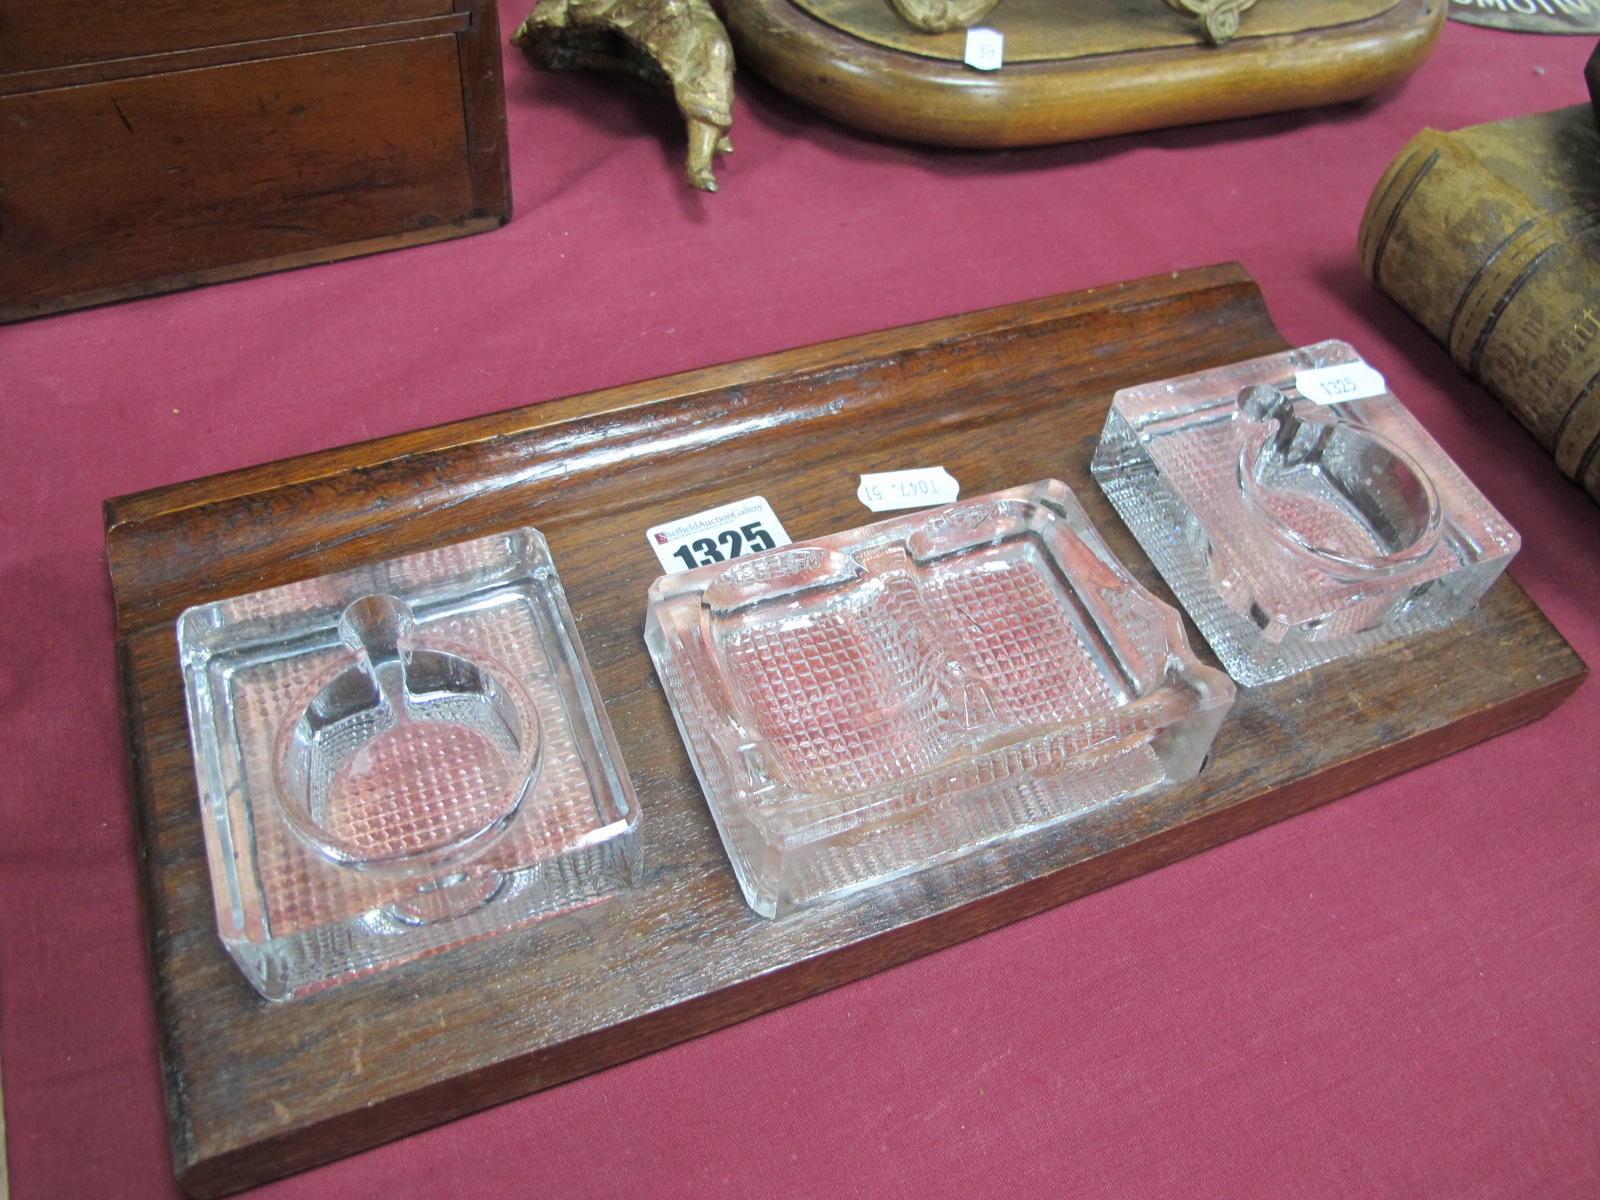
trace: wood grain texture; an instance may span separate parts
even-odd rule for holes
[[[451,13],[451,0],[258,0],[246,5],[227,0],[141,0],[137,3],[105,3],[101,0],[0,0],[0,73],[32,71],[90,62],[101,62],[313,33],[375,26]]]
[[[304,32],[246,41],[198,46],[0,74],[0,322],[495,228],[509,218],[510,200],[497,20],[492,0],[459,0],[455,7],[370,27],[326,29],[330,16],[307,20]],[[294,6],[279,4],[261,14],[278,19],[304,15]],[[405,5],[356,6],[345,19]],[[0,43],[17,37],[15,30],[0,22]],[[161,7],[147,14],[158,34]],[[20,5],[20,16],[37,16],[32,5]]]
[[[727,23],[740,61],[803,103],[845,124],[899,139],[952,146],[995,147],[1044,144],[1238,117],[1358,99],[1405,77],[1426,59],[1447,15],[1442,0],[1405,0],[1378,16],[1331,27],[1263,37],[1241,36],[1221,48],[1202,45],[1067,57],[1055,61],[1009,63],[999,72],[979,72],[953,62],[890,50],[850,36],[804,12],[788,0],[727,0]],[[1132,5],[1121,13],[1136,44],[1143,15]]]
[[[854,494],[859,472],[943,463],[972,495],[1053,475],[1068,482],[1129,568],[1165,596],[1155,575],[1086,472],[1114,388],[1283,349],[1255,286],[1235,267],[1218,267],[1022,304],[801,349],[344,448],[113,500],[106,509],[122,685],[175,1159],[180,1181],[197,1196],[221,1195],[626,1060],[959,941],[1204,849],[1542,715],[1581,681],[1585,667],[1509,577],[1460,626],[1242,694],[1200,779],[1162,791],[1110,820],[1070,825],[775,922],[744,906],[642,644],[645,590],[658,570],[643,533],[652,524],[761,492],[797,540],[868,522]],[[215,935],[172,622],[184,606],[526,523],[546,533],[641,804],[645,883],[634,893],[288,1004],[262,1002],[233,967]]]
[[[250,43],[204,45],[144,55],[130,55],[0,75],[0,97],[197,70],[260,60],[349,48],[353,37],[347,28],[284,35]],[[363,28],[357,37],[363,47],[441,35],[457,35],[468,28],[468,22],[458,14],[447,13]]]

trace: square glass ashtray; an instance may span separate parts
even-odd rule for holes
[[[768,918],[909,873],[1196,774],[1236,693],[1230,680],[1189,653],[1178,612],[1143,590],[1109,553],[1065,484],[1052,480],[658,579],[649,592],[646,641],[742,890],[752,908]]]
[[[1518,550],[1521,539],[1391,392],[1336,403],[1316,403],[1296,386],[1313,369],[1365,366],[1357,353],[1344,342],[1329,342],[1116,392],[1090,471],[1235,680],[1248,686],[1264,684],[1414,632],[1445,626],[1469,612]]]
[[[524,528],[187,609],[177,627],[216,918],[223,944],[252,984],[268,999],[287,999],[604,897],[633,885],[638,875],[636,802],[543,537]]]

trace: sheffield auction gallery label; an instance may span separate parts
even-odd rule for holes
[[[665,572],[669,574],[734,559],[740,556],[791,544],[791,540],[765,498],[756,496],[649,528],[646,536]]]

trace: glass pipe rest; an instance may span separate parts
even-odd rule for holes
[[[1231,680],[1190,655],[1178,614],[1137,585],[1105,548],[1065,484],[1047,481],[657,580],[650,591],[645,639],[743,892],[755,911],[770,917],[918,870],[1197,774],[1235,694]]]
[[[1518,535],[1390,392],[1326,405],[1301,396],[1294,383],[1298,371],[1362,362],[1350,345],[1333,341],[1116,392],[1090,471],[1235,680],[1248,686],[1264,684],[1412,633],[1447,625],[1470,612],[1521,545]]]
[[[289,998],[598,899],[634,884],[638,809],[542,537],[522,529],[189,609],[177,625],[219,935],[246,977],[268,999]]]

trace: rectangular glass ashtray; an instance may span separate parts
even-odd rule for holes
[[[219,935],[242,971],[267,999],[289,998],[614,893],[636,880],[638,809],[542,536],[523,528],[186,610],[177,629]]]
[[[1519,549],[1520,538],[1391,392],[1347,401],[1317,404],[1297,390],[1297,373],[1362,363],[1359,355],[1344,342],[1329,342],[1116,392],[1091,468],[1092,474],[1234,678],[1247,686],[1264,684],[1407,634],[1447,625],[1469,612]]]
[[[1191,656],[1177,613],[1137,585],[1105,548],[1066,485],[1052,480],[659,579],[650,589],[646,641],[745,897],[766,917],[908,873],[1197,773],[1235,693],[1231,680]]]

